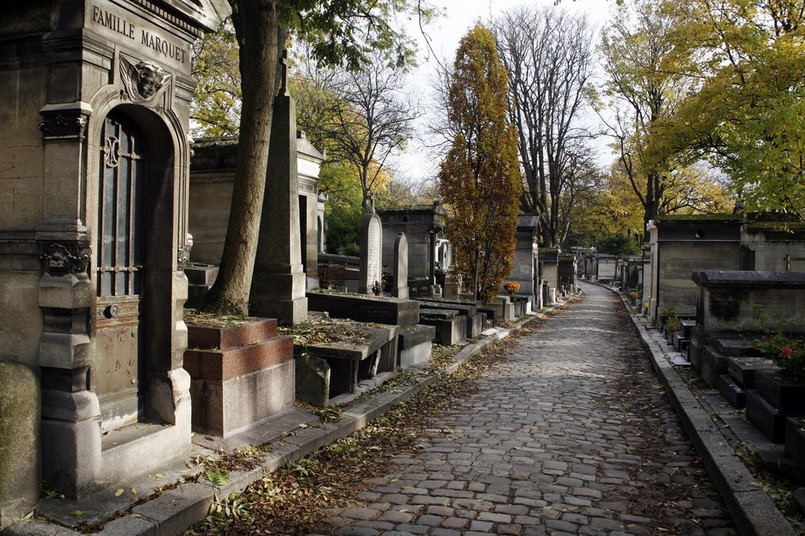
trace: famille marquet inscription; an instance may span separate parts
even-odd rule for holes
[[[129,39],[138,46],[147,47],[155,51],[160,55],[168,59],[184,64],[188,62],[190,58],[189,49],[159,34],[152,29],[139,26],[126,16],[126,12],[101,4],[93,4],[91,8],[91,19],[94,24],[121,35]]]

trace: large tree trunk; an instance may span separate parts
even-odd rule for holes
[[[242,91],[242,109],[233,193],[227,232],[218,276],[205,301],[204,310],[209,312],[248,315],[248,305],[264,196],[274,97],[276,93],[276,86],[280,45],[279,40],[285,32],[279,32],[277,14],[277,0],[233,0],[233,19],[240,48],[240,63]]]

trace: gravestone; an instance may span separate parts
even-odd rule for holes
[[[392,293],[393,297],[404,299],[408,299],[409,295],[408,286],[408,245],[406,235],[401,232],[396,239],[394,247],[394,287]]]
[[[259,236],[250,296],[250,314],[258,317],[277,318],[282,325],[296,325],[307,318],[306,277],[301,261],[297,159],[297,139],[295,102],[287,89],[287,67],[283,57],[281,89],[275,98],[269,150],[268,170]]]
[[[379,289],[382,278],[382,240],[383,230],[381,220],[372,207],[371,211],[364,216],[361,228],[361,237],[360,276],[358,288],[358,293],[365,294],[375,293],[375,289]]]
[[[40,441],[39,436],[40,392],[37,380],[30,368],[20,363],[0,360],[0,530],[21,519],[36,505],[39,497],[40,476],[39,471]]]

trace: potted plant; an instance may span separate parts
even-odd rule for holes
[[[510,281],[504,284],[504,289],[510,296],[520,291],[520,285],[518,282],[514,281]]]
[[[780,332],[776,332],[771,336],[761,341],[757,346],[765,357],[773,361],[777,366],[781,375],[796,383],[805,383],[805,340],[796,338],[791,338]]]

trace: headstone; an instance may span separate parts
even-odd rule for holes
[[[284,325],[296,325],[307,318],[306,277],[301,261],[301,243],[300,239],[296,120],[295,101],[287,90],[287,68],[283,60],[283,78],[279,95],[275,98],[269,152],[268,170],[258,244],[250,297],[250,314],[254,316],[276,318]]]
[[[25,516],[37,503],[39,495],[40,476],[39,472],[40,442],[39,436],[40,392],[38,382],[31,369],[23,364],[12,361],[0,361],[0,531]]]
[[[382,224],[378,215],[373,211],[366,214],[363,219],[361,230],[360,276],[358,289],[358,293],[367,294],[374,293],[374,289],[378,288],[381,283],[382,277]]]
[[[392,296],[397,298],[408,299],[409,295],[408,286],[408,245],[406,235],[401,232],[397,237],[394,247],[394,288],[392,292]]]

